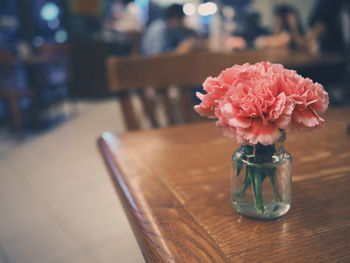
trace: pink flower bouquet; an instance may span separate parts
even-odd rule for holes
[[[310,78],[304,78],[292,70],[285,69],[282,65],[265,62],[253,64],[236,65],[223,71],[216,77],[208,77],[203,84],[205,94],[197,93],[197,97],[202,101],[193,108],[202,116],[217,119],[216,124],[221,129],[224,136],[235,139],[243,147],[241,154],[245,155],[254,154],[254,160],[260,164],[271,161],[273,156],[276,152],[274,145],[277,141],[284,137],[284,130],[289,128],[300,130],[308,130],[320,127],[324,122],[321,116],[326,110],[328,106],[328,95],[321,84],[313,82]],[[252,185],[254,194],[255,206],[262,214],[266,211],[262,201],[261,184],[266,177],[270,177],[274,190],[274,195],[277,200],[281,199],[277,188],[274,184],[276,169],[265,170],[247,167],[245,184],[236,193],[236,197],[242,197],[248,187]],[[237,177],[240,173],[244,162],[238,160],[237,167]]]
[[[221,72],[218,77],[208,77],[203,84],[205,94],[197,93],[197,96],[202,102],[194,108],[200,115],[211,118],[217,118],[217,126],[221,128],[224,136],[236,139],[239,144],[248,144],[253,145],[259,143],[266,145],[270,145],[277,141],[281,134],[280,129],[285,129],[289,127],[300,129],[312,129],[321,126],[324,120],[319,116],[325,112],[328,106],[328,95],[321,84],[315,83],[310,79],[302,77],[293,70],[285,69],[282,65],[265,62],[253,64],[236,65]]]

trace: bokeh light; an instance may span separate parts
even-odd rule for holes
[[[58,6],[55,3],[49,2],[42,7],[40,14],[43,20],[44,19],[46,21],[52,21],[57,19],[60,11]]]
[[[204,3],[198,6],[198,11],[199,15],[203,16],[214,15],[217,11],[217,5],[215,3],[211,2],[206,2],[208,3]]]
[[[183,13],[184,11],[185,15],[190,16],[195,14],[196,12],[196,8],[194,4],[190,3],[186,3],[183,7]]]

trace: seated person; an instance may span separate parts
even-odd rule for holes
[[[171,5],[165,10],[164,19],[158,19],[151,23],[148,28],[147,28],[142,40],[142,53],[147,56],[161,53],[170,52],[174,52],[182,54],[190,51],[195,48],[197,44],[196,33],[192,30],[186,27],[184,21],[184,16],[183,9],[182,5],[176,4]]]
[[[315,6],[310,17],[310,29],[307,35],[307,42],[310,53],[334,53],[344,57],[344,62],[338,65],[334,65],[330,68],[319,72],[316,79],[318,82],[325,83],[332,88],[328,90],[330,97],[331,103],[338,104],[349,104],[350,98],[350,30],[350,2],[346,0],[326,1],[328,0],[319,0],[315,2]]]
[[[313,52],[323,51],[327,52],[344,53],[345,49],[345,46],[342,29],[342,12],[347,8],[345,8],[348,1],[344,0],[330,1],[324,0],[320,0],[316,2],[312,15],[310,19],[310,29],[307,35],[308,46],[310,51]]]
[[[273,35],[258,38],[255,42],[255,46],[260,49],[273,48],[301,49],[304,49],[306,45],[303,35],[304,33],[299,15],[296,9],[291,6],[283,4],[278,6],[274,10],[274,22]]]
[[[254,48],[255,41],[258,37],[268,35],[268,31],[263,27],[261,25],[260,20],[260,16],[257,12],[246,16],[242,21],[240,26],[233,32],[233,36],[228,37],[225,42],[226,48],[233,50],[250,49]]]

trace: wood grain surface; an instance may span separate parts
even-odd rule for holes
[[[146,262],[266,262],[271,263],[296,262],[350,262],[350,135],[346,132],[350,119],[350,107],[330,109],[325,116],[327,124],[324,128],[312,133],[297,134],[287,133],[286,149],[293,155],[293,201],[291,210],[285,217],[272,221],[258,221],[242,217],[233,210],[230,201],[230,160],[232,152],[238,147],[233,141],[222,137],[219,131],[212,122],[208,122],[146,131],[129,132],[117,136],[111,133],[104,133],[99,140],[99,145]]]

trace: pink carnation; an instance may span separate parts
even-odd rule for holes
[[[264,145],[270,145],[277,141],[281,134],[279,129],[285,129],[291,126],[299,128],[313,128],[318,127],[325,121],[319,116],[328,108],[328,95],[320,84],[312,82],[310,79],[302,77],[292,70],[284,69],[282,65],[265,62],[261,62],[253,65],[248,64],[240,65],[236,65],[221,72],[219,76],[214,78],[207,78],[203,84],[203,87],[206,94],[197,93],[198,98],[201,99],[201,103],[195,106],[195,110],[201,115],[206,117],[217,118],[217,126],[223,129],[223,135],[231,138],[235,138],[241,144],[255,144],[260,143]]]

